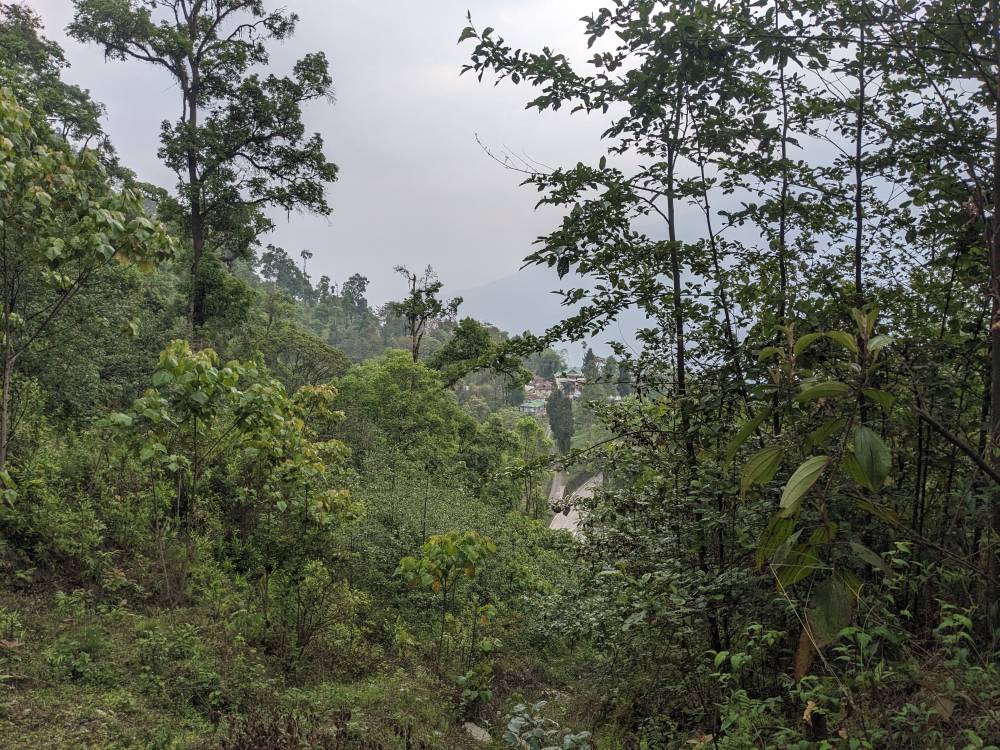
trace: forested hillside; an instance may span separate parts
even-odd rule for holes
[[[603,124],[597,159],[552,167],[483,142],[483,156],[562,218],[526,257],[561,287],[567,318],[541,335],[505,331],[462,314],[465,300],[449,294],[449,268],[401,264],[395,301],[372,304],[364,257],[342,279],[312,274],[316,252],[274,244],[275,215],[330,215],[336,137],[306,127],[305,108],[332,105],[334,79],[324,50],[302,51],[289,71],[270,64],[272,49],[295,38],[298,16],[263,0],[74,0],[70,36],[166,87],[158,157],[177,183],[143,183],[105,132],[111,113],[71,80],[68,56],[28,4],[0,4],[0,748],[419,749],[494,747],[534,750],[1000,748],[1000,7],[995,0],[716,3],[697,0],[613,0],[578,21],[590,58],[519,48],[519,29],[482,27],[474,14],[455,28],[468,77],[522,89],[529,109],[567,111]],[[603,359],[586,346],[625,318],[645,326]],[[560,352],[567,343],[586,351],[579,369]]]

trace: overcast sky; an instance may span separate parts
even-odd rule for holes
[[[432,263],[449,290],[472,288],[515,272],[536,237],[556,224],[557,215],[534,211],[536,192],[518,187],[519,178],[486,157],[475,137],[496,148],[506,147],[553,165],[597,158],[600,121],[583,117],[523,110],[532,90],[477,82],[472,75],[458,76],[471,46],[455,44],[470,9],[477,27],[493,26],[517,46],[532,49],[548,45],[580,60],[586,53],[579,17],[597,7],[592,0],[288,0],[287,7],[301,16],[294,38],[273,49],[272,68],[285,73],[302,53],[321,49],[329,58],[336,89],[336,104],[316,103],[306,112],[307,127],[323,134],[328,156],[342,168],[339,181],[328,190],[334,213],[329,219],[304,215],[281,217],[273,240],[296,258],[303,247],[315,253],[308,270],[314,278],[325,273],[338,282],[357,271],[372,279],[371,299],[377,303],[398,295],[403,287],[391,268],[401,262],[417,269]],[[108,110],[106,126],[125,163],[143,179],[172,188],[175,178],[157,161],[159,123],[179,114],[179,92],[163,71],[137,62],[105,62],[99,47],[82,46],[67,37],[64,30],[72,15],[71,0],[27,0],[44,18],[47,35],[63,44],[72,65],[65,78],[88,89]]]

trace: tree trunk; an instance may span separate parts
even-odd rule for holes
[[[8,450],[11,437],[11,414],[12,382],[14,358],[10,341],[9,327],[4,348],[2,382],[2,396],[0,396],[0,470],[5,470],[7,465]]]
[[[859,28],[859,39],[857,59],[858,99],[856,120],[854,169],[855,177],[854,211],[855,215],[854,264],[855,290],[855,305],[860,310],[865,304],[863,284],[862,246],[863,242],[864,218],[863,189],[863,142],[865,122],[866,92],[865,60],[866,54],[866,25],[863,21]]]
[[[192,245],[192,253],[190,273],[190,288],[189,320],[192,333],[203,327],[206,321],[206,291],[204,285],[202,264],[205,250],[204,221],[197,149],[189,144],[187,152],[188,186],[189,190],[190,210],[189,216]],[[198,127],[198,109],[197,94],[199,86],[199,76],[196,68],[192,75],[192,83],[188,98],[188,114],[189,138],[194,135]]]
[[[990,331],[991,359],[991,443],[990,448],[991,462],[995,468],[1000,468],[1000,451],[997,446],[1000,439],[1000,74],[995,72],[992,81],[987,80],[987,85],[991,86],[994,121],[992,177],[990,202],[991,214],[988,230],[990,235],[989,250],[991,277],[992,313]],[[991,493],[991,522],[993,551],[989,555],[988,599],[987,604],[991,611],[988,616],[993,626],[991,632],[996,633],[998,597],[1000,593],[1000,545],[996,544],[1000,536],[1000,491],[994,486]],[[1000,3],[996,0],[990,0],[991,29],[994,40],[1000,31]],[[1000,45],[994,44],[995,63],[1000,67]]]
[[[779,62],[779,82],[782,114],[780,151],[781,157],[781,178],[777,256],[779,276],[778,323],[783,326],[787,324],[788,273],[787,268],[787,210],[789,187],[789,175],[787,157],[789,122],[788,99],[785,72],[785,60]],[[781,390],[776,388],[772,398],[772,432],[775,437],[781,436],[782,422],[780,408]],[[780,39],[780,8],[778,0],[775,0],[775,36]],[[780,331],[775,345],[782,346],[783,338]]]

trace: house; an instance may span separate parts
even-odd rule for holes
[[[521,412],[530,415],[541,415],[545,414],[546,408],[546,401],[543,399],[533,399],[524,402],[518,407]]]
[[[586,383],[586,379],[580,371],[576,370],[571,370],[555,378],[556,386],[562,389],[564,393],[572,398],[577,399],[581,397],[583,387]]]
[[[552,381],[536,375],[532,379],[526,386],[525,389],[529,399],[538,399],[547,400],[554,389],[554,385]]]

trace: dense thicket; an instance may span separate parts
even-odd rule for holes
[[[618,0],[580,20],[593,57],[573,63],[556,51],[524,52],[489,28],[466,27],[470,73],[534,88],[530,108],[572,110],[607,123],[596,161],[547,170],[493,153],[564,216],[528,260],[590,279],[564,295],[577,312],[542,336],[513,336],[466,317],[433,271],[401,268],[400,299],[375,309],[359,272],[340,282],[307,273],[312,252],[261,244],[269,205],[327,212],[323,186],[337,174],[320,137],[305,135],[300,106],[332,91],[323,55],[307,55],[286,78],[268,68],[266,42],[290,35],[296,17],[251,2],[77,0],[72,32],[118,58],[154,63],[177,80],[184,104],[180,121],[164,126],[162,158],[180,174],[177,195],[137,182],[101,131],[102,106],[62,78],[67,59],[26,6],[0,4],[0,565],[6,577],[0,589],[0,745],[25,747],[450,748],[474,746],[485,724],[494,743],[517,748],[998,748],[1000,739],[1000,7],[996,2],[736,2]],[[590,350],[571,378],[557,342],[596,336],[629,307],[646,313],[638,352],[623,345],[604,361]],[[577,488],[578,538],[543,527],[563,486]],[[528,383],[538,396],[519,411]]]
[[[630,305],[647,313],[642,352],[624,363],[637,396],[601,409],[604,426],[618,439],[586,455],[602,467],[607,487],[587,504],[584,556],[594,576],[577,601],[579,637],[589,638],[601,654],[580,677],[594,684],[597,718],[627,747],[720,747],[979,747],[1000,742],[998,696],[1000,477],[1000,328],[997,324],[1000,244],[1000,93],[997,62],[1000,15],[995,2],[727,2],[620,0],[580,20],[593,57],[572,62],[556,50],[524,51],[490,28],[467,27],[460,40],[474,45],[467,72],[533,87],[529,108],[574,110],[606,121],[600,160],[543,171],[504,153],[494,155],[566,214],[559,227],[541,239],[530,261],[590,277],[594,283],[567,293],[583,310],[547,335],[549,341],[601,330]]]

